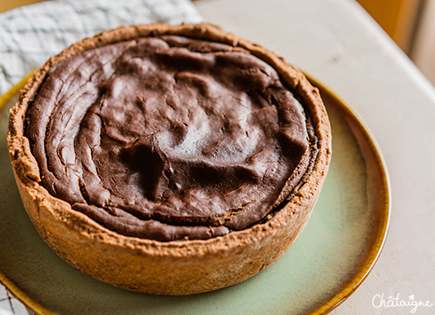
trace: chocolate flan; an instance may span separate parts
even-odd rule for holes
[[[254,275],[274,262],[289,248],[306,224],[327,173],[331,152],[331,132],[326,112],[318,92],[299,71],[268,50],[208,24],[174,26],[155,24],[125,27],[102,33],[70,46],[39,69],[23,90],[11,113],[8,135],[8,146],[17,183],[25,208],[41,236],[63,259],[87,274],[118,287],[147,293],[178,295],[206,292],[238,283]]]

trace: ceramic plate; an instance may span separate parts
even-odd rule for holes
[[[179,297],[157,296],[135,293],[115,288],[86,276],[63,261],[42,241],[25,212],[14,180],[7,151],[6,136],[9,109],[16,99],[16,94],[24,84],[24,80],[0,99],[1,112],[0,118],[0,279],[17,298],[38,314],[123,314],[226,314],[322,314],[327,313],[344,301],[361,283],[369,273],[378,257],[385,240],[389,219],[389,188],[386,170],[379,151],[370,134],[354,113],[337,97],[325,87],[313,80],[320,89],[330,117],[333,135],[333,152],[330,170],[319,199],[307,226],[291,249],[274,264],[254,277],[240,284],[210,293]]]

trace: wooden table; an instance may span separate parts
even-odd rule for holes
[[[376,308],[371,304],[375,295],[384,293],[385,299],[389,296],[407,300],[414,295],[414,300],[435,303],[435,169],[433,165],[435,154],[435,90],[406,56],[356,2],[347,0],[204,0],[195,3],[205,20],[219,25],[246,38],[260,43],[282,55],[289,61],[316,77],[331,88],[356,110],[372,131],[381,148],[389,170],[392,190],[392,214],[389,234],[382,254],[376,266],[360,288],[344,303],[332,314],[410,314],[411,307]],[[416,314],[435,314],[435,307],[418,307]]]

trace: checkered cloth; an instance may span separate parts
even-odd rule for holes
[[[4,94],[27,74],[44,63],[49,57],[58,53],[71,44],[79,40],[104,30],[108,30],[122,25],[141,24],[161,22],[176,24],[201,22],[201,17],[189,0],[64,0],[45,2],[12,10],[0,15],[0,95]],[[0,285],[0,315],[19,314],[28,314],[25,307],[8,292],[4,287]]]
[[[34,69],[42,65],[49,57],[58,53],[64,48],[79,40],[104,30],[108,30],[123,25],[140,24],[160,22],[178,24],[182,22],[195,23],[202,21],[200,16],[190,1],[185,0],[67,0],[65,1],[50,1],[15,9],[0,15],[0,95],[5,93],[11,86],[18,82],[27,74]]]

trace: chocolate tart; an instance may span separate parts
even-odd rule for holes
[[[268,50],[208,24],[173,26],[157,24],[125,27],[102,33],[72,45],[43,65],[28,82],[11,111],[8,133],[8,147],[17,184],[26,210],[41,236],[59,256],[88,275],[121,288],[153,294],[182,295],[211,291],[244,281],[272,264],[291,246],[306,224],[326,176],[331,154],[331,133],[327,114],[318,92],[299,71]]]

